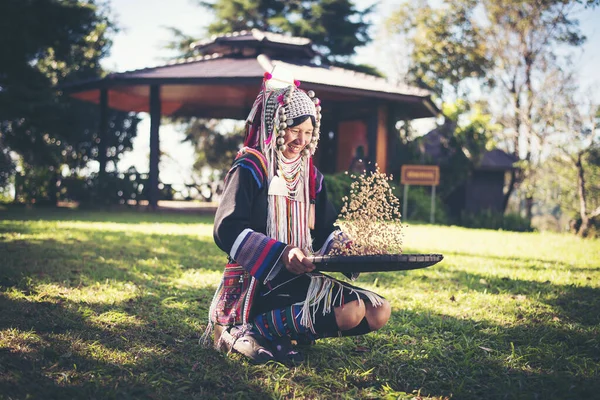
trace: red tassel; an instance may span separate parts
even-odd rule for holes
[[[313,159],[312,156],[309,160],[309,196],[312,203],[316,200],[316,169],[313,164]]]
[[[313,164],[312,156],[309,160],[309,196],[310,200],[309,219],[308,223],[310,229],[314,229],[315,225],[316,213],[315,207],[316,199],[316,169]]]
[[[248,124],[247,125],[246,133],[244,141],[244,146],[253,148],[257,147],[258,143],[258,133],[260,125],[262,109],[262,104],[259,104],[257,110],[256,115],[252,123]]]

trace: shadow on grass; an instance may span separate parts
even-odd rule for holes
[[[24,278],[31,277],[47,282],[56,282],[68,285],[88,285],[109,280],[138,283],[146,285],[158,280],[179,275],[186,270],[221,271],[227,260],[223,252],[217,248],[211,238],[199,237],[188,235],[166,235],[77,229],[73,236],[56,239],[13,240],[5,243],[0,238],[0,251],[4,256],[3,264],[0,268],[0,283],[13,284]],[[157,276],[151,281],[145,276]]]
[[[434,313],[401,310],[394,311],[389,324],[380,332],[357,338],[328,339],[308,351],[309,361],[319,376],[335,375],[346,384],[337,383],[348,391],[361,389],[379,391],[389,386],[396,392],[427,396],[449,396],[460,399],[548,399],[593,398],[600,389],[597,367],[592,364],[599,362],[600,352],[596,339],[599,332],[585,332],[542,324],[534,325],[501,326],[492,323],[456,318]],[[330,380],[323,379],[323,384],[335,388]]]
[[[403,279],[400,273],[374,274],[382,286],[411,288],[409,283],[422,278],[433,288],[455,283],[460,290],[530,296],[557,309],[560,317],[578,324],[525,320],[513,325],[502,325],[423,311],[395,310],[389,325],[379,332],[358,338],[328,339],[307,350],[307,365],[289,370],[277,365],[254,367],[236,357],[228,358],[196,344],[203,329],[213,286],[176,285],[173,279],[197,269],[219,274],[226,259],[210,239],[185,235],[169,235],[76,229],[76,234],[51,238],[0,242],[0,252],[5,258],[0,267],[0,340],[9,345],[0,350],[0,394],[15,398],[266,398],[290,396],[314,398],[379,398],[388,390],[410,393],[420,390],[421,394],[466,399],[499,398],[537,398],[542,399],[593,398],[600,390],[598,366],[600,359],[597,319],[600,314],[598,289],[489,276],[440,268],[441,276],[430,274]],[[105,284],[107,280],[125,285],[131,283],[138,287],[128,299],[110,302],[69,300],[59,294],[40,293],[42,283],[52,283],[67,290]]]
[[[449,288],[448,282],[453,282],[457,291],[473,291],[491,294],[510,294],[516,296],[523,295],[553,307],[555,314],[548,317],[558,317],[572,323],[576,323],[586,326],[600,326],[600,288],[570,284],[563,285],[551,283],[549,280],[544,282],[486,275],[454,270],[444,270],[439,274],[425,274],[418,277],[429,285]],[[399,276],[397,272],[394,273],[381,273],[376,276],[381,285],[390,286],[397,284]]]
[[[273,392],[250,381],[251,367],[246,364],[240,364],[210,349],[198,347],[199,334],[188,321],[193,318],[202,318],[199,311],[167,309],[157,297],[141,297],[131,301],[109,305],[92,305],[56,300],[37,302],[11,300],[0,292],[0,308],[10,311],[0,318],[0,328],[9,336],[10,329],[20,331],[22,337],[10,341],[11,346],[0,351],[0,393],[11,398],[177,398],[195,396],[199,398],[219,398],[233,396],[237,393],[251,393],[253,398],[271,397]],[[120,313],[133,316],[139,323],[135,325],[92,322],[90,315],[100,316],[105,313]],[[212,290],[192,290],[193,296],[210,297]],[[237,372],[237,380],[230,379],[234,368]]]
[[[0,243],[0,254],[7,255],[0,267],[0,340],[5,343],[0,353],[0,393],[11,398],[221,398],[225,397],[266,398],[274,396],[272,391],[252,381],[253,367],[227,358],[211,349],[200,348],[198,339],[205,326],[207,311],[214,289],[211,285],[176,284],[175,279],[188,271],[199,270],[221,272],[226,256],[207,238],[199,238],[187,235],[165,235],[119,232],[109,232],[78,229],[76,237],[54,239],[14,240]],[[91,290],[108,282],[116,289],[132,286],[127,300],[121,301],[98,299],[75,301],[61,294],[80,289]],[[44,284],[56,284],[56,289],[41,293]]]
[[[506,263],[514,262],[517,263],[524,264],[523,268],[526,268],[530,270],[543,270],[562,269],[572,271],[595,271],[600,270],[600,265],[596,267],[580,267],[575,264],[556,260],[535,258],[519,256],[506,256],[506,257],[494,255],[483,255],[471,253],[457,252],[447,252],[443,255],[447,258],[454,256],[491,259],[500,261]],[[590,259],[594,260],[596,257],[590,254]]]

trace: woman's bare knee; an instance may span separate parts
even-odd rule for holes
[[[337,325],[339,330],[348,330],[353,328],[357,326],[362,320],[365,316],[366,310],[365,305],[363,301],[352,301],[334,309],[336,320]]]
[[[366,308],[365,315],[369,324],[369,328],[373,331],[375,331],[383,327],[388,321],[391,315],[391,306],[388,301],[384,299],[382,304],[376,307],[375,307],[369,303]]]

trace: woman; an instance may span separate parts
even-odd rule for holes
[[[325,254],[337,238],[343,238],[334,226],[337,215],[328,199],[322,176],[311,162],[319,137],[321,108],[312,91],[306,93],[298,88],[299,82],[284,88],[270,89],[268,80],[273,77],[266,72],[262,87],[249,116],[245,142],[225,180],[223,196],[215,217],[214,233],[215,243],[230,256],[222,281],[214,296],[210,309],[210,323],[204,338],[208,337],[213,323],[215,328],[215,346],[220,349],[240,352],[258,364],[274,359],[283,362],[302,360],[302,356],[291,346],[291,339],[301,341],[333,336],[358,335],[380,329],[390,317],[390,305],[386,300],[369,291],[360,289],[314,271],[316,266],[306,257],[319,248],[319,254]]]

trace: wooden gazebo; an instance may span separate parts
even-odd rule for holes
[[[272,70],[274,66],[280,66],[292,72],[295,78],[300,81],[302,90],[315,90],[323,105],[322,135],[315,161],[323,172],[333,172],[347,169],[356,148],[362,145],[368,158],[377,162],[382,170],[386,170],[390,157],[388,143],[398,120],[432,117],[439,112],[427,91],[413,87],[392,85],[384,79],[336,67],[314,63],[317,55],[309,39],[251,30],[222,35],[193,45],[199,56],[172,62],[162,66],[111,74],[101,79],[77,82],[62,89],[74,97],[99,104],[101,108],[101,137],[106,134],[106,115],[109,108],[125,111],[148,112],[151,118],[150,137],[149,200],[151,208],[156,206],[158,193],[159,129],[161,116],[191,116],[213,118],[245,119],[259,90],[263,74]],[[100,158],[100,170],[105,171],[106,159]]]

